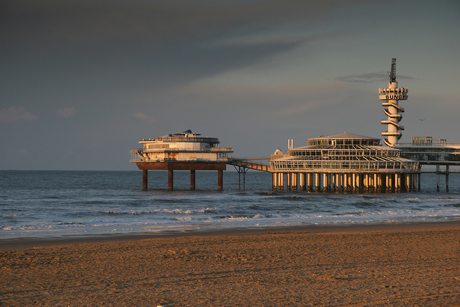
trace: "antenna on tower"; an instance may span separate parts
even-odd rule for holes
[[[392,82],[396,82],[396,58],[392,58],[391,70],[390,75],[390,83]]]

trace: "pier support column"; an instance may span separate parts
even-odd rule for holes
[[[290,191],[291,191],[292,183],[292,175],[294,174],[290,173],[288,173],[286,174],[287,178],[287,189],[285,190]]]
[[[284,191],[284,173],[278,173],[277,179],[278,181],[278,191]]]
[[[272,173],[272,191],[277,191],[277,180],[278,174],[276,173]]]
[[[223,189],[223,170],[218,170],[218,191],[222,191]]]
[[[173,170],[168,170],[168,190],[171,191],[173,190]]]
[[[449,173],[446,173],[446,192],[449,192]]]
[[[195,170],[191,170],[190,173],[190,190],[195,190],[195,176],[196,172]]]
[[[320,175],[319,173],[315,173],[315,190],[316,192],[320,192],[321,188],[320,183]]]
[[[400,192],[400,174],[395,174],[395,192]]]
[[[356,180],[356,177],[359,175],[357,174],[353,174],[351,175],[352,177],[352,191],[355,192],[357,188],[359,180]]]
[[[308,191],[313,191],[314,184],[313,177],[313,173],[308,173],[308,181],[307,183]]]
[[[298,189],[298,181],[299,173],[292,173],[292,191],[297,191]]]
[[[439,165],[436,165],[436,172],[437,188],[437,192],[441,191],[440,190],[440,169]]]
[[[144,168],[143,173],[143,190],[147,190],[148,186],[148,170],[145,170]]]
[[[378,191],[379,184],[378,183],[378,176],[375,172],[374,177],[374,193],[377,193]]]
[[[329,174],[325,173],[323,173],[323,191],[325,192],[329,190],[328,185],[329,187]]]
[[[421,173],[418,173],[418,190],[420,193],[421,189]]]
[[[308,174],[304,173],[300,173],[299,176],[300,174],[300,191],[306,191],[306,175]]]
[[[446,192],[449,192],[449,165],[446,165]]]

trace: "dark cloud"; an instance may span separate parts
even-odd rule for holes
[[[285,52],[321,37],[296,37],[280,39],[276,37],[260,38],[259,34],[263,34],[273,28],[327,18],[328,12],[342,5],[356,1],[301,1],[295,0],[241,1],[95,1],[3,1],[4,7],[0,37],[5,47],[0,49],[0,56],[7,60],[2,64],[4,78],[0,77],[1,84],[12,90],[4,93],[3,100],[7,102],[26,84],[34,97],[53,89],[52,97],[45,93],[47,103],[69,97],[75,98],[95,92],[102,93],[127,90],[134,91],[147,88],[166,88],[231,70],[259,63],[271,56]],[[25,99],[31,102],[35,99]]]
[[[357,0],[320,0],[310,1],[300,0],[234,1],[191,1],[187,0],[127,1],[75,1],[40,0],[26,1],[4,1],[2,35],[10,35],[16,39],[46,41],[57,43],[73,43],[78,44],[123,39],[137,37],[152,39],[162,43],[195,39],[205,35],[221,35],[225,32],[251,31],[271,29],[287,24],[310,22],[325,19],[331,11],[347,5],[369,1]]]

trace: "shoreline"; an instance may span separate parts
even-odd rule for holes
[[[80,235],[51,238],[32,238],[6,239],[0,240],[0,251],[15,250],[23,250],[42,247],[90,243],[102,243],[124,241],[136,241],[148,239],[163,238],[175,238],[195,236],[197,237],[232,236],[237,236],[278,233],[306,233],[317,234],[321,233],[326,234],[349,233],[386,232],[424,230],[437,230],[455,228],[460,228],[460,221],[449,221],[447,222],[424,222],[393,224],[346,225],[316,225],[294,226],[285,226],[261,228],[244,228],[211,230],[175,231],[156,233],[140,233],[118,234],[86,235]]]

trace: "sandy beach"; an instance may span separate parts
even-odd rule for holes
[[[306,228],[251,232],[240,232],[150,238],[140,237],[87,240],[83,239],[51,242],[0,243],[0,306],[203,306],[443,306],[460,306],[460,223],[429,223],[409,226],[399,225],[394,226]]]

